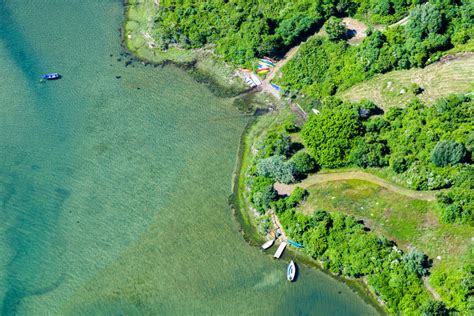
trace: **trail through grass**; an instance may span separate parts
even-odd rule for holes
[[[394,192],[377,184],[361,180],[344,180],[330,182],[316,183],[308,187],[309,195],[308,199],[298,210],[309,215],[315,210],[326,210],[332,212],[337,211],[353,215],[364,222],[370,229],[395,241],[399,247],[406,251],[415,248],[425,253],[433,260],[432,275],[443,273],[450,275],[458,274],[465,263],[472,259],[470,253],[473,244],[474,228],[464,225],[446,224],[439,222],[435,202],[431,201],[425,201],[405,196]],[[433,287],[437,292],[441,289]]]

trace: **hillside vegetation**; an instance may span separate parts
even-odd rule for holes
[[[383,31],[372,29],[367,31],[367,37],[357,46],[350,46],[343,36],[328,37],[320,36],[312,38],[301,46],[297,55],[282,68],[282,76],[276,80],[289,95],[299,96],[303,95],[316,101],[314,106],[317,107],[317,100],[334,95],[376,75],[394,70],[407,69],[415,67],[423,67],[439,59],[443,52],[458,46],[471,42],[474,35],[474,5],[472,1],[462,1],[458,4],[454,4],[450,1],[433,1],[417,6],[411,11],[406,24],[388,28]]]
[[[369,80],[352,87],[338,95],[341,99],[353,102],[359,102],[364,99],[370,100],[384,109],[394,106],[403,106],[415,98],[420,100],[427,104],[432,104],[437,100],[453,93],[474,92],[474,54],[468,54],[454,55],[453,59],[435,63],[423,68],[418,68],[407,70],[401,70],[389,72],[385,74],[376,76]]]

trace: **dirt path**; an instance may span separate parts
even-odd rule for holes
[[[352,180],[362,180],[373,183],[399,194],[415,199],[430,201],[434,201],[436,192],[428,191],[416,191],[400,187],[388,181],[378,177],[372,174],[360,171],[346,171],[348,172],[330,173],[319,173],[311,175],[306,179],[300,183],[291,185],[276,183],[275,188],[279,194],[291,194],[295,187],[298,186],[303,188],[307,188],[317,184],[331,181]]]
[[[432,295],[435,300],[441,301],[441,297],[440,296],[432,286],[431,286],[427,277],[423,277],[422,279],[424,284],[427,289]]]
[[[362,42],[363,39],[367,36],[366,32],[368,28],[368,26],[364,23],[353,18],[347,17],[342,19],[351,36],[347,41],[348,43],[352,45],[356,45]]]
[[[300,45],[293,47],[285,54],[284,58],[277,62],[275,66],[265,80],[265,82],[269,83],[284,65],[290,60],[294,57],[298,50],[301,45],[300,43]]]

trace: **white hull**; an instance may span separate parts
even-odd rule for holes
[[[287,277],[288,281],[292,282],[295,278],[296,274],[296,266],[293,261],[294,260],[291,260],[288,266],[287,271]]]
[[[275,240],[268,240],[268,241],[264,243],[261,247],[264,251],[265,250],[269,248],[273,245],[274,241]]]

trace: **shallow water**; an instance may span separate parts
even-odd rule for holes
[[[239,114],[228,100],[217,98],[175,67],[155,68],[135,64],[125,67],[126,58],[121,56],[119,27],[122,21],[123,6],[119,0],[47,1],[0,1],[0,68],[3,74],[0,88],[0,315],[86,314],[270,314],[365,315],[377,313],[345,285],[317,271],[301,267],[298,281],[290,285],[285,278],[286,260],[275,261],[243,241],[227,203],[239,139],[248,118]],[[59,71],[64,77],[59,81],[39,83],[40,73]]]

